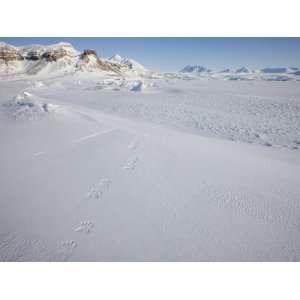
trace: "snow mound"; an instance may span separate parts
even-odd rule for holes
[[[88,87],[85,82],[83,85],[86,86],[84,90],[91,91],[102,90],[106,90],[132,92],[142,92],[149,88],[155,88],[156,84],[150,80],[146,81],[147,80],[128,80],[124,79],[122,80],[107,79],[103,80],[98,80],[95,82],[91,83],[90,82]],[[73,85],[77,85],[76,81]]]
[[[137,92],[141,92],[143,90],[144,86],[143,82],[141,81],[134,81],[132,84],[132,86],[130,90],[133,91]]]
[[[6,105],[9,109],[9,111],[12,117],[17,120],[37,120],[42,118],[48,113],[57,111],[58,105],[53,104],[45,102],[44,100],[31,94],[31,93],[25,91],[16,96]]]

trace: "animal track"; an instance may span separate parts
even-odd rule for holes
[[[94,226],[94,224],[92,222],[88,221],[81,221],[79,226],[75,229],[75,232],[82,232],[86,234],[88,234],[93,230]]]
[[[73,253],[75,248],[77,247],[77,243],[73,240],[67,240],[69,241],[64,241],[62,244],[58,254],[58,257],[62,257],[64,259],[62,260],[67,260],[71,257]]]
[[[104,178],[100,180],[99,183],[90,190],[87,195],[88,198],[96,199],[100,199],[102,196],[104,192],[104,191],[109,189],[111,183],[110,179],[106,178]]]
[[[128,146],[129,149],[137,149],[139,145],[139,141],[137,140],[135,140],[131,142]]]
[[[92,189],[87,195],[88,198],[96,199],[100,199],[102,196],[103,192],[95,189]]]
[[[68,240],[70,241],[64,241],[62,244],[63,248],[68,249],[66,250],[70,250],[73,249],[77,247],[77,243],[73,240]]]
[[[107,178],[103,178],[105,179],[101,179],[99,182],[99,186],[105,189],[108,189],[110,187],[111,181]]]
[[[134,170],[136,167],[136,165],[138,161],[139,160],[137,156],[136,156],[129,158],[123,168],[127,170]]]

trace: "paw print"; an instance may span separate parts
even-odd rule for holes
[[[102,196],[105,190],[108,190],[111,184],[111,183],[110,179],[106,178],[102,178],[104,179],[101,179],[97,185],[96,185],[88,192],[87,197],[93,199],[100,199]]]
[[[139,158],[135,156],[130,158],[129,158],[123,168],[127,170],[134,170],[136,167],[136,165],[139,159],[137,159]]]
[[[82,232],[86,234],[89,234],[92,230],[94,228],[94,224],[92,222],[88,221],[81,221],[79,226],[75,229],[75,232]]]

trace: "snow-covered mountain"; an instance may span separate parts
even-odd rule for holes
[[[242,73],[251,73],[252,71],[248,68],[244,66],[240,68],[235,71],[235,73],[239,74]]]
[[[300,75],[300,68],[296,67],[268,67],[260,69],[251,69],[245,66],[234,70],[235,69],[226,68],[222,70],[218,71],[216,70],[212,70],[200,65],[187,65],[178,72],[180,73],[188,73],[195,74],[212,75],[212,76],[224,74],[225,77],[230,75],[235,76],[244,76],[243,78],[248,75],[254,76],[252,75],[264,76],[265,79],[269,74],[269,76],[278,75],[276,76],[285,75]]]
[[[180,72],[185,73],[204,73],[211,72],[211,70],[206,68],[206,67],[199,65],[186,65],[182,70],[181,68]]]
[[[218,73],[231,73],[232,72],[231,69],[227,68],[222,70]]]
[[[70,56],[70,57],[79,55],[80,53],[69,43],[61,42],[56,44],[44,46],[45,45],[36,45],[22,46],[17,48],[17,51],[21,57],[22,57],[29,60],[37,60],[43,58],[47,59],[49,61],[54,61],[65,56]]]
[[[95,50],[87,49],[81,53],[77,50],[69,43],[62,42],[54,45],[34,45],[17,47],[1,42],[0,43],[0,75],[53,75],[74,73],[79,71],[90,72],[107,72],[116,73],[124,75],[128,75],[132,73],[136,75],[144,74],[147,70],[142,65],[131,59],[116,55],[110,59],[102,58],[98,56]]]
[[[296,67],[269,67],[261,69],[251,69],[245,66],[236,69],[232,69],[226,68],[222,70],[211,70],[207,68],[200,65],[188,65],[176,73],[168,73],[163,76],[170,78],[192,79],[199,77],[208,79],[231,80],[254,80],[277,81],[299,81],[300,72],[300,68]]]
[[[197,73],[195,74],[202,73],[210,73],[212,74],[217,72],[200,65],[187,65],[182,69],[179,71],[182,73]],[[252,71],[246,67],[242,67],[238,69],[234,71],[233,71],[228,68],[216,73],[234,73],[238,74],[243,73],[251,73]]]
[[[120,63],[121,63],[121,62],[123,58],[118,54],[116,54],[112,56],[109,60],[113,62]]]
[[[132,59],[128,58],[127,57],[123,58],[118,54],[116,54],[110,58],[109,61],[114,63],[118,63],[122,65],[124,65],[131,70],[137,72],[146,72],[147,70],[145,67],[136,61]]]
[[[266,73],[283,73],[290,74],[298,71],[300,69],[296,68],[282,67],[270,67],[262,69],[261,68],[261,72]]]

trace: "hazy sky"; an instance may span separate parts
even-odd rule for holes
[[[72,43],[79,51],[88,48],[96,49],[99,55],[108,57],[117,53],[134,59],[141,63],[149,69],[164,71],[176,71],[188,64],[199,64],[213,69],[234,68],[245,66],[252,68],[259,68],[271,66],[292,66],[300,67],[300,38],[66,38],[62,37],[56,38],[0,38],[0,40],[15,45],[38,44],[49,44],[61,41],[66,41]]]

